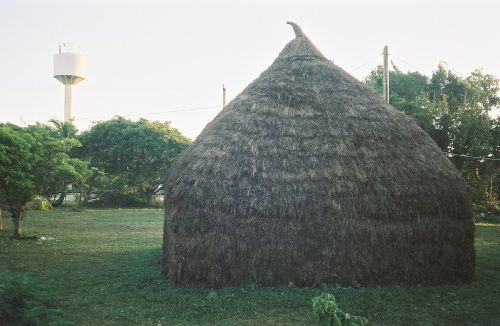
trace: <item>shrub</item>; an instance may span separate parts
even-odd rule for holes
[[[38,196],[31,201],[27,204],[26,208],[29,210],[35,210],[46,211],[52,208],[52,206],[48,200],[42,197],[38,197]]]
[[[161,199],[157,197],[155,197],[152,202],[151,208],[164,208],[164,201]]]
[[[317,323],[322,326],[363,326],[368,324],[368,320],[364,317],[352,315],[346,313],[340,310],[333,295],[329,293],[322,293],[321,295],[313,298],[312,301],[313,315]]]
[[[8,270],[0,270],[0,325],[52,325],[56,324],[61,325],[69,325],[70,323],[65,319],[60,310],[55,307],[54,297],[47,287],[37,281],[28,274],[24,273],[14,273]]]
[[[89,207],[118,207],[122,208],[133,207],[147,207],[147,200],[138,194],[134,193],[123,193],[112,191],[105,191],[101,192],[97,192],[97,199],[86,203],[85,205]]]
[[[124,193],[113,191],[98,191],[94,194],[96,195],[94,199],[83,204],[83,205],[88,207],[105,208],[159,208],[164,209],[164,202],[162,198],[158,195],[154,195],[152,199],[151,203],[149,203],[144,195],[137,193],[132,192]]]
[[[487,201],[485,200],[486,201],[477,202],[473,204],[473,212],[477,214],[482,213],[488,214],[491,215],[495,215],[500,216],[500,205],[492,200]]]

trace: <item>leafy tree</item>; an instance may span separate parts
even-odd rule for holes
[[[103,173],[93,175],[94,185],[101,187],[101,197],[106,195],[102,188],[108,187],[112,195],[118,194],[122,197],[138,195],[150,206],[153,196],[163,188],[163,175],[172,162],[189,144],[190,140],[182,135],[177,129],[171,127],[169,122],[150,121],[143,119],[136,122],[119,117],[111,120],[98,123],[79,137],[83,147],[78,149],[78,155]]]
[[[413,117],[426,132],[433,138],[443,151],[458,154],[451,159],[476,191],[477,200],[487,197],[494,201],[498,201],[498,177],[499,172],[498,161],[480,160],[468,158],[465,156],[496,158],[500,158],[499,144],[500,140],[498,119],[493,119],[490,115],[491,110],[500,104],[499,92],[500,88],[500,81],[493,76],[477,70],[465,78],[458,75],[441,64],[430,78],[417,72],[402,73],[394,64],[390,73],[391,85],[390,101],[393,106]],[[379,65],[366,79],[366,83],[378,92],[382,94],[382,69]]]
[[[62,139],[66,138],[75,139],[78,131],[75,125],[70,122],[64,122],[53,119],[49,120],[49,121],[53,126],[54,128],[52,134],[53,132],[54,137]]]
[[[429,78],[417,72],[402,73],[394,64],[393,68],[390,72],[390,103],[397,108],[416,119],[420,126],[430,134],[434,127],[434,123],[438,116],[440,106],[432,102],[428,97],[428,88]],[[383,68],[379,65],[366,79],[366,83],[380,93],[382,93]]]
[[[63,160],[61,165],[58,170],[47,174],[45,191],[40,194],[51,201],[52,206],[60,206],[66,197],[67,192],[70,186],[73,192],[78,192],[83,193],[87,190],[88,186],[86,182],[91,175],[92,170],[87,163],[78,159],[72,157],[68,157]],[[64,122],[52,119],[49,126],[43,126],[47,129],[50,136],[59,140],[67,145],[72,150],[81,146],[80,142],[76,138],[78,130],[71,122]]]
[[[12,216],[14,227],[14,237],[22,238],[22,225],[27,203],[37,195],[46,196],[53,193],[62,182],[83,182],[85,170],[85,164],[78,160],[70,158],[68,154],[71,148],[77,145],[76,141],[66,141],[52,137],[48,127],[38,124],[24,128],[9,124],[0,124],[0,205],[7,206]]]

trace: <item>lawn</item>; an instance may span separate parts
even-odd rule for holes
[[[72,211],[68,209],[58,209],[47,212],[29,212],[25,224],[26,235],[37,235],[51,240],[11,240],[11,222],[4,216],[4,230],[0,235],[0,269],[5,267],[17,272],[29,272],[39,280],[47,283],[56,291],[58,302],[68,317],[77,325],[174,325],[178,324],[197,325],[303,325],[312,324],[311,299],[325,290],[334,294],[343,311],[368,317],[373,325],[500,325],[500,220],[476,225],[476,281],[471,285],[451,285],[434,287],[346,288],[324,285],[320,287],[299,289],[292,285],[280,287],[261,287],[257,284],[213,290],[202,288],[180,288],[171,285],[160,276],[160,260],[162,240],[162,210],[144,210],[124,209]]]

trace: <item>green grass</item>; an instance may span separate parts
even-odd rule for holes
[[[298,325],[312,324],[311,299],[326,290],[334,294],[342,310],[354,314],[368,317],[374,325],[500,325],[500,220],[477,225],[476,238],[477,259],[476,282],[471,285],[440,286],[436,287],[345,288],[327,286],[299,289],[292,286],[274,287],[262,287],[252,284],[245,286],[213,290],[201,288],[180,288],[171,285],[160,276],[160,259],[162,239],[162,210],[139,210],[127,209],[72,211],[65,209],[58,209],[47,212],[29,212],[25,224],[26,235],[35,235],[54,238],[54,240],[12,240],[10,220],[4,217],[4,230],[0,235],[0,268],[5,267],[18,272],[31,272],[34,277],[49,284],[56,292],[58,302],[68,317],[78,325],[173,325],[177,324]]]

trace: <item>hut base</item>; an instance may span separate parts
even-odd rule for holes
[[[307,228],[290,221],[262,219],[256,223],[232,222],[222,229],[214,228],[218,233],[201,232],[193,236],[192,230],[183,230],[174,224],[171,229],[166,227],[163,267],[164,275],[173,283],[180,285],[199,285],[211,287],[233,286],[254,283],[265,285],[282,285],[292,281],[296,286],[313,286],[323,283],[347,285],[355,284],[368,285],[424,285],[450,283],[469,283],[473,280],[474,268],[473,230],[468,221],[437,219],[422,221],[375,222],[355,225],[346,220],[342,226],[319,227],[310,223]],[[313,239],[302,234],[317,234]]]

